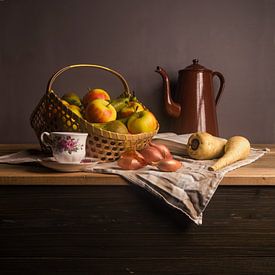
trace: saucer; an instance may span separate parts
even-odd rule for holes
[[[40,160],[41,165],[46,166],[44,167],[50,168],[57,171],[64,172],[77,172],[82,171],[82,172],[89,168],[91,168],[97,164],[99,162],[98,161],[92,158],[87,158],[83,159],[80,163],[61,163],[56,161],[53,157],[48,157],[50,158],[45,158]]]

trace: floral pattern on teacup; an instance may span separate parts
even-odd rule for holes
[[[54,140],[55,147],[57,151],[61,153],[62,152],[66,151],[70,154],[72,154],[72,152],[76,152],[80,150],[83,150],[83,144],[79,144],[79,140],[71,137],[72,136],[67,136],[65,137],[55,137]]]

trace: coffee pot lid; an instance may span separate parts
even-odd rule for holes
[[[188,70],[203,71],[212,71],[199,64],[199,60],[197,59],[193,59],[192,62],[193,60],[193,64],[190,65],[185,68],[186,69],[180,70],[183,71]]]

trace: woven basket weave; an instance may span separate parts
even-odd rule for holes
[[[42,151],[50,153],[50,149],[43,144],[40,139],[41,134],[45,131],[50,132],[56,131],[77,132],[83,132],[88,133],[86,148],[87,156],[101,159],[103,161],[113,161],[119,158],[124,151],[131,149],[139,150],[143,148],[150,142],[152,138],[158,131],[159,125],[155,131],[149,133],[133,134],[123,134],[112,132],[98,128],[94,126],[86,120],[78,116],[63,104],[59,96],[56,95],[52,88],[52,86],[57,77],[69,69],[85,67],[100,69],[111,73],[118,77],[122,83],[124,88],[124,91],[121,96],[131,96],[132,94],[126,81],[121,74],[109,68],[100,65],[86,64],[78,64],[65,67],[54,74],[49,81],[47,88],[46,94],[43,96],[31,115],[30,120],[31,125],[34,130],[39,141]]]

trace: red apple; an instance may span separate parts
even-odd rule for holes
[[[96,123],[102,123],[111,121],[116,120],[117,113],[115,109],[108,101],[101,99],[95,99],[88,104],[85,110],[85,117],[89,122]]]
[[[96,99],[99,99],[110,100],[110,96],[109,95],[106,91],[102,89],[96,88],[97,89],[93,89],[89,90],[83,98],[83,105],[86,107],[89,103],[90,102]]]
[[[144,110],[142,111],[133,113],[130,117],[127,122],[127,127],[129,131],[131,134],[135,134],[149,132],[156,130],[158,123],[158,122],[153,113],[148,110]]]
[[[137,112],[144,110],[143,106],[139,103],[134,101],[130,101],[127,106],[126,106],[121,110],[120,110],[119,114],[118,114],[120,118],[123,118],[128,117],[134,113]]]

